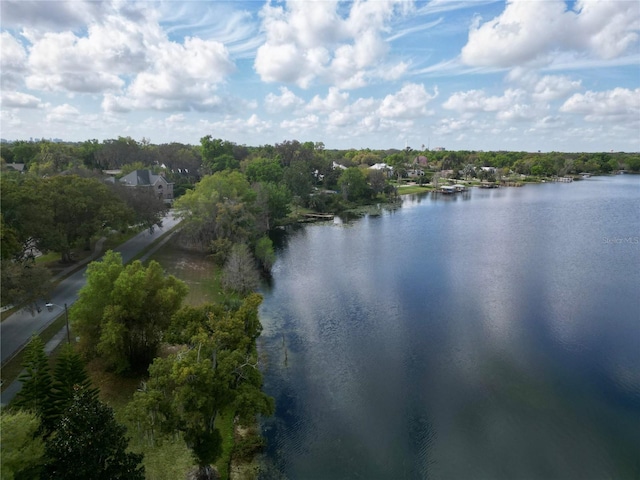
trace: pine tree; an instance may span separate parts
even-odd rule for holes
[[[52,409],[53,405],[51,395],[52,379],[47,356],[44,350],[44,343],[38,335],[34,335],[25,350],[25,357],[23,363],[24,372],[20,374],[18,378],[22,382],[22,387],[16,398],[16,405],[27,410],[30,410],[39,415],[42,421],[44,428],[48,430],[53,422],[54,413]]]
[[[144,467],[140,465],[143,457],[138,454],[127,452],[128,440],[125,436],[126,428],[117,423],[112,409],[98,400],[88,389],[77,389],[70,405],[57,424],[55,433],[46,441],[46,456],[48,460],[45,466],[45,479],[83,480],[87,479],[102,480],[144,480]]]
[[[91,383],[80,355],[76,352],[73,346],[69,344],[64,344],[56,362],[51,393],[51,397],[56,416],[56,418],[60,417],[69,407],[73,399],[75,392],[79,390],[84,390],[94,399],[98,399],[98,390],[91,387]]]

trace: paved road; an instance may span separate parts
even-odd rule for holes
[[[9,359],[23,346],[28,342],[33,333],[40,332],[47,328],[54,320],[64,313],[63,307],[65,303],[70,307],[77,299],[79,290],[85,283],[86,266],[85,266],[60,282],[53,291],[49,301],[55,305],[50,313],[45,307],[38,313],[32,314],[24,310],[18,311],[0,323],[0,355],[2,364]],[[152,233],[146,230],[113,250],[121,253],[124,263],[128,262],[149,245],[164,235],[177,224],[178,220],[170,213],[163,221],[163,228],[156,227]]]

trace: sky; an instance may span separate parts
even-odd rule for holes
[[[175,142],[196,144],[206,135],[250,146],[280,143],[286,140],[323,142],[326,148],[417,149],[551,151],[640,151],[640,3],[636,0],[462,0],[398,1],[389,0],[331,1],[98,1],[0,0],[1,107],[0,135],[3,139],[58,138],[66,141],[103,140],[126,136],[156,144]]]

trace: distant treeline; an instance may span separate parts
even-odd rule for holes
[[[103,141],[91,140],[76,143],[66,142],[52,142],[48,140],[4,142],[0,145],[1,158],[4,163],[24,163],[27,169],[42,173],[53,173],[80,167],[103,170],[124,169],[130,171],[138,167],[164,166],[168,174],[184,179],[197,181],[201,176],[229,167],[241,167],[241,162],[257,158],[278,159],[285,168],[299,161],[311,162],[320,167],[331,168],[334,161],[345,166],[373,165],[382,162],[392,165],[398,163],[398,155],[410,163],[418,156],[425,157],[431,167],[439,167],[444,170],[462,169],[467,165],[508,168],[517,173],[536,175],[550,175],[586,172],[595,173],[606,173],[622,169],[640,172],[640,154],[619,152],[579,153],[548,152],[542,153],[507,151],[432,151],[407,148],[403,150],[393,149],[383,150],[367,149],[333,150],[325,148],[322,142],[285,141],[274,145],[248,146],[213,138],[209,135],[202,138],[200,145],[173,143],[154,145],[144,138],[139,142],[129,137],[120,137]]]

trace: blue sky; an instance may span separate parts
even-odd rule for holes
[[[247,145],[275,144],[286,140],[323,141],[327,148],[435,148],[484,150],[571,151],[640,151],[640,3],[635,0],[547,0],[473,1],[435,0],[419,2],[374,0],[351,2],[326,1],[246,2],[173,1],[169,2],[1,0],[0,4],[2,95],[0,134],[4,139],[55,138],[78,141],[126,136],[155,143],[179,142],[196,144],[205,134]]]

